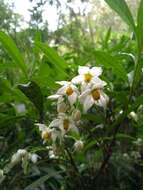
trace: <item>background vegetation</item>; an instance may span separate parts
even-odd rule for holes
[[[143,188],[143,97],[142,68],[143,58],[142,54],[143,42],[143,1],[106,0],[105,0],[106,6],[101,0],[91,0],[90,3],[91,8],[89,12],[80,9],[77,11],[69,5],[74,1],[69,0],[65,3],[67,10],[66,14],[62,11],[62,7],[60,1],[45,0],[34,1],[35,5],[30,11],[31,18],[27,28],[22,28],[22,16],[13,12],[13,5],[7,4],[4,0],[0,0],[0,113],[0,189],[5,190],[64,190],[68,189],[99,190],[105,189],[122,190],[139,190]],[[45,123],[47,126],[55,116],[56,106],[53,102],[46,98],[57,90],[57,86],[54,81],[65,80],[69,80],[77,74],[78,65],[101,66],[103,69],[103,79],[107,82],[108,86],[106,92],[110,99],[106,112],[102,109],[96,110],[93,108],[87,113],[81,115],[81,124],[82,138],[84,142],[84,147],[82,151],[75,154],[69,154],[71,149],[71,139],[67,143],[68,149],[58,158],[50,158],[49,151],[43,143],[38,129],[35,123]],[[15,166],[10,166],[11,156],[19,149],[25,149],[40,156],[36,164],[31,163],[19,164]],[[46,3],[56,7],[59,15],[58,25],[55,31],[50,30],[48,24],[43,18],[43,10]],[[81,5],[90,1],[82,0]]]

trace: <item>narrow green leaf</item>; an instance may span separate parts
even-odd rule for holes
[[[127,5],[125,0],[105,0],[105,1],[118,15],[131,27],[134,32],[135,30],[135,25],[134,20],[132,16],[131,12],[128,6],[129,5]]]
[[[55,177],[56,175],[60,173],[61,172],[53,172],[49,174],[41,177],[37,180],[35,181],[24,189],[25,190],[33,190],[37,188],[35,187],[38,187],[46,181],[52,177]]]
[[[18,87],[29,99],[35,106],[39,112],[40,117],[44,117],[43,116],[43,110],[44,108],[43,97],[40,87],[33,81],[29,82],[31,83],[26,84],[22,84],[18,85]],[[43,118],[41,118],[42,121]]]
[[[47,57],[50,63],[52,63],[52,65],[53,65],[57,68],[61,70],[60,67],[63,69],[67,68],[67,65],[63,58],[58,55],[56,51],[52,48],[50,47],[46,44],[40,42],[36,42],[35,44]]]
[[[111,34],[111,28],[110,26],[105,36],[104,43],[103,41],[103,46],[104,48],[108,48],[108,42],[110,38]]]
[[[23,72],[26,78],[27,78],[27,71],[26,66],[24,62],[24,60],[19,50],[14,42],[11,37],[4,33],[5,32],[0,31],[0,41],[11,57],[15,63],[17,67],[18,68]]]
[[[141,51],[143,47],[143,0],[141,0],[140,3],[138,11],[137,20],[137,32],[138,46],[140,47],[138,47],[140,50]]]
[[[113,73],[119,78],[124,79],[122,80],[127,80],[127,75],[125,70],[122,64],[120,63],[118,58],[109,54],[109,53],[104,52],[100,51],[95,51],[95,57],[97,64],[101,64],[107,69],[112,69]]]

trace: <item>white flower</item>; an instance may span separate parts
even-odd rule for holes
[[[11,162],[12,164],[16,164],[21,161],[21,155],[17,153],[16,153],[12,155]]]
[[[23,149],[19,149],[17,152],[17,154],[19,154],[22,158],[24,156],[28,153],[27,150]]]
[[[39,131],[41,132],[41,136],[44,141],[45,142],[51,139],[51,129],[46,126],[45,124],[38,123],[35,125],[39,126]]]
[[[74,84],[86,84],[94,82],[94,79],[99,77],[102,73],[102,68],[100,67],[94,67],[90,68],[86,66],[79,66],[79,67],[78,71],[79,75],[73,78],[72,81]]]
[[[108,96],[104,93],[102,89],[96,87],[98,86],[94,85],[93,87],[86,90],[80,95],[79,99],[81,103],[82,105],[83,103],[83,108],[86,113],[94,104],[101,107],[106,108],[106,106],[109,100]]]
[[[49,127],[56,127],[60,129],[62,133],[62,136],[67,132],[70,130],[72,130],[78,132],[78,130],[76,126],[75,125],[74,121],[69,117],[64,114],[60,114],[58,118],[54,120],[50,123]]]
[[[31,153],[33,154],[29,153],[29,158],[31,161],[32,162],[35,164],[36,163],[37,163],[39,156],[37,154],[33,153]]]
[[[73,105],[76,101],[78,97],[79,93],[77,87],[73,84],[71,82],[63,81],[59,81],[61,82],[57,82],[55,83],[59,84],[63,86],[58,90],[56,94],[48,97],[48,99],[59,99],[63,97],[64,96],[66,96],[67,97],[70,104],[71,105]]]
[[[74,150],[77,152],[82,150],[84,146],[84,145],[83,141],[79,140],[77,140],[74,144]]]

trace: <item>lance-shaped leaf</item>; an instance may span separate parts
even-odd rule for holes
[[[138,46],[139,50],[141,51],[143,47],[143,0],[141,0],[140,3],[138,11],[137,22],[137,32]]]
[[[18,85],[18,87],[34,105],[37,109],[39,113],[40,117],[40,122],[44,121],[43,120],[43,112],[44,108],[43,97],[40,87],[33,81],[32,81],[27,84],[22,84]]]
[[[18,68],[22,71],[26,78],[27,78],[27,73],[26,64],[24,62],[23,56],[21,54],[19,50],[14,42],[12,38],[5,33],[1,31],[0,32],[0,41],[4,47],[7,51],[9,55],[10,57],[11,55],[11,57],[15,63],[17,67]]]
[[[125,0],[105,0],[105,1],[118,15],[131,27],[134,32],[135,30],[135,25],[134,20],[132,16],[131,12]]]

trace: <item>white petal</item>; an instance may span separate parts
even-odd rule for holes
[[[89,83],[83,82],[81,86],[81,92],[83,92],[92,87],[93,84],[90,82]]]
[[[56,81],[57,84],[62,85],[67,85],[71,83],[67,81],[66,81]]]
[[[81,75],[88,73],[90,69],[88,68],[90,67],[84,66],[79,66],[78,73]]]
[[[60,88],[57,92],[57,94],[64,95],[66,91],[67,87],[68,86],[64,86]]]
[[[109,98],[105,93],[101,92],[100,97],[100,99],[94,103],[97,105],[104,108],[104,110],[107,106],[107,104],[109,100]]]
[[[39,127],[39,131],[43,131],[47,129],[47,126],[44,124],[38,123],[34,124],[37,125]]]
[[[86,112],[91,108],[94,103],[94,101],[91,95],[88,95],[85,100],[83,104],[84,112]]]
[[[70,86],[73,90],[74,91],[77,93],[79,93],[78,90],[78,89],[75,85],[71,84]]]
[[[92,79],[93,86],[92,89],[98,88],[101,89],[105,86],[106,86],[107,83],[99,78],[95,77]]]
[[[76,102],[77,98],[77,94],[74,92],[73,91],[72,95],[68,96],[68,100],[69,100],[71,106]]]
[[[50,123],[49,127],[58,127],[60,123],[60,119],[56,119],[54,120]]]
[[[53,129],[51,135],[52,141],[55,142],[57,138],[60,139],[61,137],[61,132],[59,130]]]
[[[56,94],[54,95],[49,96],[46,98],[53,100],[55,100],[61,97],[61,95]]]
[[[88,89],[84,91],[79,97],[80,102],[83,103],[85,101],[86,95],[87,97],[90,93],[92,91],[89,89]]]
[[[61,130],[61,135],[64,136],[66,132],[66,131],[63,127],[63,122],[59,127]]]
[[[97,77],[101,75],[102,73],[102,68],[100,67],[92,67],[89,72],[91,72],[89,73],[93,76],[97,76]]]
[[[79,133],[79,131],[77,127],[72,123],[71,122],[69,129],[72,131],[77,133],[78,135]]]
[[[72,79],[72,83],[76,84],[80,84],[84,79],[82,75],[79,75],[77,76]]]

